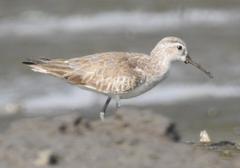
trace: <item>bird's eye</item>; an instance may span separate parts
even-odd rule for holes
[[[178,45],[177,48],[178,50],[182,50],[183,47],[180,45]]]

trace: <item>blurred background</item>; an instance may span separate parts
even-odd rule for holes
[[[174,64],[167,79],[151,91],[139,97],[122,101],[122,106],[127,107],[151,110],[168,116],[178,124],[184,140],[198,140],[200,130],[206,129],[214,140],[223,139],[239,141],[240,132],[240,47],[240,0],[234,0],[157,0],[90,0],[86,1],[72,0],[0,0],[0,114],[1,131],[9,123],[19,118],[37,115],[56,114],[78,111],[84,115],[90,115],[98,117],[98,113],[105,101],[105,97],[94,93],[82,90],[56,78],[33,72],[20,63],[27,58],[38,58],[42,57],[51,58],[68,58],[109,51],[125,51],[149,53],[160,39],[166,36],[178,36],[185,40],[192,58],[214,74],[214,79],[210,80],[202,73],[192,66],[181,63]]]

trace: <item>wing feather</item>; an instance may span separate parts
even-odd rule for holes
[[[139,72],[139,67],[137,67],[137,59],[133,59],[129,60],[129,54],[132,54],[132,56],[140,56],[144,54],[130,53],[120,53],[105,53],[92,55],[79,58],[75,58],[68,60],[68,64],[72,71],[66,75],[66,79],[71,83],[76,85],[80,85],[98,91],[103,92],[107,94],[121,94],[129,91],[135,88],[144,82],[145,78],[143,73]]]
[[[32,70],[42,73],[49,74],[60,78],[64,78],[70,83],[81,87],[101,92],[108,94],[120,94],[125,93],[137,87],[143,83],[145,79],[144,68],[144,63],[146,63],[147,55],[136,53],[112,52],[108,52],[81,57],[69,59],[45,59],[47,58],[36,60],[28,60],[22,63],[26,64],[32,68]]]

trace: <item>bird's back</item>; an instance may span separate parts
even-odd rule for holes
[[[29,65],[35,71],[39,72],[53,75],[65,79],[69,82],[80,87],[92,90],[106,94],[111,95],[120,95],[128,92],[138,87],[145,82],[146,76],[143,69],[145,68],[147,63],[150,56],[144,54],[138,53],[112,52],[105,52],[107,53],[102,53],[69,59],[44,59],[34,60],[23,62]]]

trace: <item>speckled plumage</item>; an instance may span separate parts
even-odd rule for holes
[[[109,52],[101,53],[68,59],[50,59],[28,60],[23,63],[31,67],[33,71],[48,74],[65,79],[70,83],[79,87],[108,95],[108,99],[103,109],[104,113],[108,104],[113,97],[119,99],[135,97],[149,90],[159,83],[167,72],[172,61],[180,61],[192,64],[206,73],[210,73],[204,70],[200,65],[193,62],[188,55],[186,44],[180,39],[176,37],[166,37],[158,43],[149,55],[140,53],[116,52]]]
[[[72,84],[80,86],[80,87],[103,93],[109,95],[123,95],[133,90],[146,82],[152,78],[155,74],[160,75],[159,73],[160,69],[156,70],[154,66],[154,60],[148,55],[137,53],[111,52],[105,52],[107,53],[102,53],[75,58],[69,59],[39,59],[37,63],[33,65],[30,65],[34,71],[53,75],[65,79]]]

